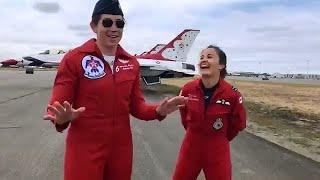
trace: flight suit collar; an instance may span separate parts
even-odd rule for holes
[[[99,57],[103,57],[102,53],[101,52],[96,43],[96,39],[92,38],[86,42],[79,48],[80,52],[93,54],[97,54]],[[116,58],[119,58],[128,60],[129,59],[133,57],[128,53],[119,45],[118,46],[116,52]]]
[[[215,88],[215,93],[213,94],[218,94],[223,92],[224,90],[225,92],[226,87],[226,83],[224,79],[220,79],[218,83],[218,85],[216,89]],[[202,85],[201,78],[200,78],[198,79],[197,80],[197,85],[198,83],[197,87],[201,92],[202,90]]]

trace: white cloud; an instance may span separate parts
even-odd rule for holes
[[[33,6],[35,10],[38,10],[39,12],[48,13],[57,13],[60,9],[60,5],[58,3],[54,2],[35,2]]]

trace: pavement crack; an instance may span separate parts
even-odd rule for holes
[[[1,127],[0,125],[0,130],[5,129],[3,130],[10,129],[17,129],[22,127],[19,126],[11,126]]]
[[[17,97],[12,98],[2,101],[0,101],[0,104],[3,104],[8,102],[17,100],[25,97],[30,96],[37,93],[48,90],[52,89],[51,88],[51,87],[49,88],[43,88],[36,91],[31,92]]]

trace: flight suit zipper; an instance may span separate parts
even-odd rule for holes
[[[112,71],[113,81],[113,94],[112,98],[113,96],[113,102],[112,100],[113,104],[113,126],[114,128],[116,123],[115,122],[115,100],[116,94],[117,92],[115,91],[116,87],[116,85],[115,76],[117,72],[116,71],[116,67],[115,69],[116,65],[116,62],[117,58],[116,56],[113,64],[113,70],[111,70],[111,67],[110,70]]]

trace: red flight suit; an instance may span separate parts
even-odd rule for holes
[[[242,101],[242,97],[240,93],[223,79],[220,80],[218,85],[211,98],[207,109],[205,109],[204,98],[204,94],[201,85],[201,78],[188,83],[182,88],[181,93],[182,96],[189,97],[186,107],[180,109],[181,116],[183,125],[186,130],[186,132],[180,151],[175,171],[173,176],[173,180],[196,180],[196,179],[202,169],[203,170],[207,180],[231,180],[231,166],[229,142],[242,130],[246,127],[246,113]]]
[[[85,112],[78,118],[72,121],[67,135],[65,156],[64,175],[64,180],[100,180],[104,179],[119,180],[128,180],[131,178],[132,166],[132,138],[129,115],[145,120],[150,120],[157,119],[162,120],[164,117],[159,116],[156,112],[157,105],[146,104],[140,88],[140,67],[136,58],[130,55],[119,46],[117,48],[114,66],[114,73],[113,75],[108,63],[103,60],[103,56],[96,44],[95,39],[91,39],[81,46],[66,54],[60,64],[55,80],[50,105],[55,101],[62,103],[65,101],[72,103],[73,108],[86,107]],[[69,126],[69,122],[63,125],[56,125],[57,131],[61,132]]]

